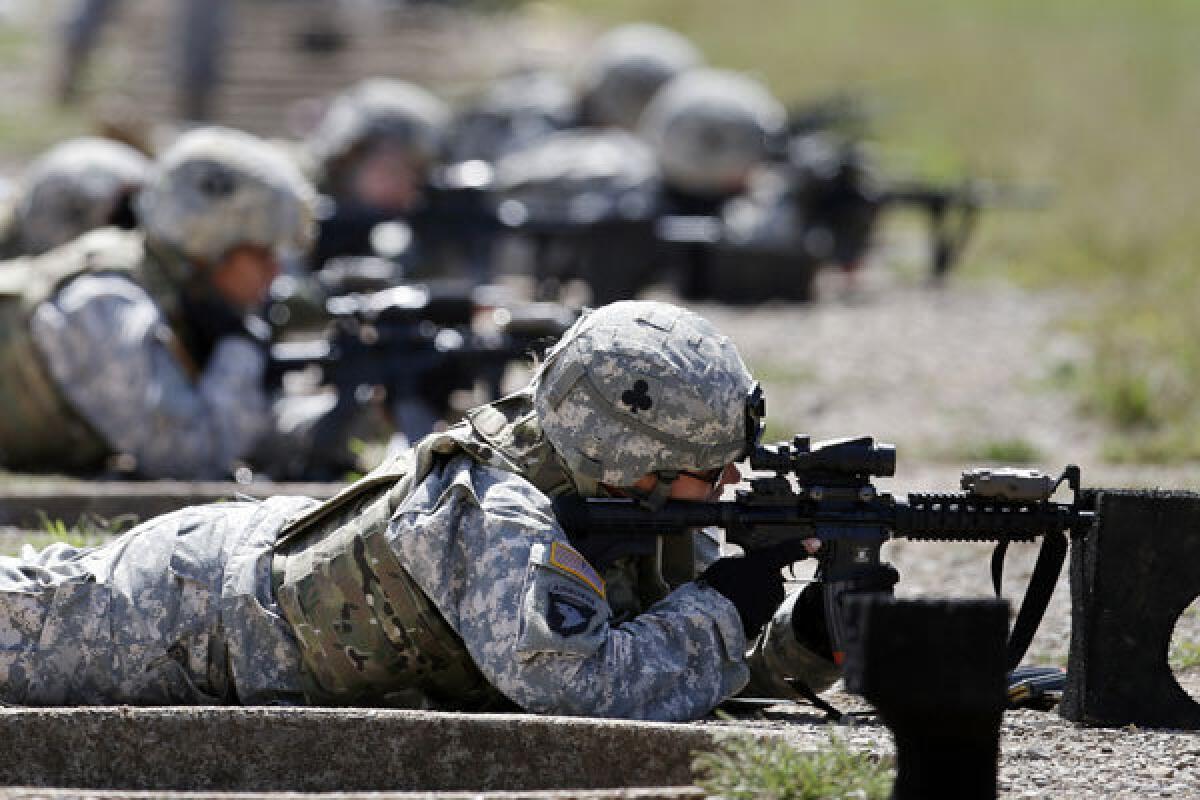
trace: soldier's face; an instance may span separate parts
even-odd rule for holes
[[[420,198],[421,178],[419,171],[413,164],[405,151],[397,147],[379,146],[367,152],[355,171],[351,188],[357,201],[372,208],[398,213],[410,211]]]
[[[276,256],[271,249],[254,245],[242,245],[233,249],[211,269],[210,278],[213,286],[225,301],[238,308],[251,309],[260,305],[266,300],[271,284],[280,272]]]
[[[721,468],[702,472],[681,471],[671,486],[669,499],[699,502],[713,501],[719,499],[726,486],[740,482],[741,476],[737,466],[731,463]],[[642,477],[635,485],[636,489],[645,492],[653,491],[658,479],[651,474]]]

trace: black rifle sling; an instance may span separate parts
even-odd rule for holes
[[[1007,670],[1013,670],[1020,664],[1045,613],[1061,572],[1067,550],[1067,536],[1060,531],[1045,534],[1032,574],[1010,634],[1007,649]],[[994,557],[993,562],[993,578],[999,594],[1000,569],[996,568],[996,561]],[[996,548],[1002,562],[1007,543],[1002,541]]]
[[[1006,538],[1001,538],[997,543],[992,555],[991,562],[991,574],[994,591],[997,597],[1002,597],[1002,581],[1004,561],[1010,541]]]

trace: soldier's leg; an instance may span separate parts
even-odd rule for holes
[[[222,639],[221,592],[225,561],[259,505],[250,503],[232,503],[187,509],[150,520],[102,547],[81,549],[55,544],[40,553],[27,552],[20,558],[0,558],[0,702],[38,705],[95,704],[150,704],[228,702],[234,697]]]

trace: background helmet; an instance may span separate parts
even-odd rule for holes
[[[687,310],[660,302],[622,301],[584,315],[548,354],[534,382],[534,404],[544,435],[574,476],[618,486],[631,486],[646,473],[686,469],[703,471],[741,459],[747,448],[747,401],[755,385],[733,343],[702,318]]]
[[[148,239],[165,244],[188,258],[214,264],[237,245],[255,245],[277,250],[305,250],[310,243],[312,234],[313,189],[297,168],[279,149],[253,135],[223,127],[206,127],[184,134],[160,157],[137,203],[138,216]]]
[[[127,212],[131,196],[139,190],[149,174],[151,163],[141,152],[119,142],[96,137],[81,137],[58,144],[35,160],[25,174],[15,211],[23,253],[37,255],[74,239],[85,232],[117,222],[130,224],[132,220],[121,220],[122,212]]]
[[[653,24],[635,23],[615,28],[599,38],[585,58],[580,73],[580,97],[585,122],[591,125],[620,127],[635,130],[643,110],[660,87],[677,75],[701,64],[703,60],[696,48],[683,36],[673,31]]]
[[[645,110],[638,131],[656,151],[663,174],[670,185],[683,191],[710,195],[736,192],[741,188],[749,172],[766,158],[769,139],[779,134],[785,125],[786,115],[782,105],[758,82],[733,72],[711,69],[699,69],[682,74],[663,87]]]
[[[307,142],[311,156],[325,178],[342,169],[345,163],[368,147],[385,143],[402,148],[415,165],[426,166],[438,157],[450,111],[441,100],[417,85],[393,79],[370,79],[357,84],[336,97]]]
[[[504,77],[493,83],[481,97],[457,114],[447,136],[446,159],[452,162],[474,160],[494,161],[505,154],[522,148],[550,133],[571,126],[575,115],[575,101],[571,88],[563,80],[546,71],[525,71]]]

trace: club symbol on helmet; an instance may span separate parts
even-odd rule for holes
[[[640,410],[648,410],[653,406],[653,402],[648,393],[648,385],[645,380],[637,379],[632,388],[622,393],[620,401],[629,406],[631,413],[636,414]]]

